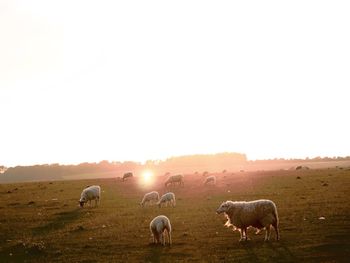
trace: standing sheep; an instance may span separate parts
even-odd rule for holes
[[[122,179],[124,182],[126,178],[130,178],[133,177],[133,173],[131,172],[127,172],[126,174],[125,172],[122,178]]]
[[[171,236],[171,226],[169,218],[163,215],[160,215],[156,217],[150,222],[150,230],[153,237],[153,243],[160,243],[165,246],[165,237],[164,232],[167,231],[168,241],[169,245],[173,244],[172,243]]]
[[[174,208],[176,205],[176,203],[175,194],[171,192],[167,192],[169,193],[164,194],[160,199],[157,204],[159,207],[159,209],[164,202],[166,207],[169,202]]]
[[[100,202],[101,193],[101,189],[100,186],[96,185],[93,185],[86,188],[82,191],[80,200],[79,201],[80,207],[83,207],[86,202],[89,202],[89,206],[91,206],[91,200],[95,200],[95,206],[97,206]]]
[[[165,182],[165,187],[169,186],[168,185],[168,184],[172,185],[176,185],[174,184],[179,183],[180,186],[184,186],[184,176],[181,174],[177,174],[179,175],[173,175],[169,177],[168,178]]]
[[[158,202],[159,198],[159,193],[156,191],[151,191],[153,192],[146,193],[143,198],[140,204],[143,208],[145,206],[146,202],[148,203],[152,203],[154,201]]]
[[[216,177],[214,175],[206,177],[205,182],[204,180],[204,185],[205,185],[211,182],[215,185],[216,185]]]
[[[259,233],[264,227],[266,229],[265,240],[266,241],[270,240],[271,230],[271,225],[273,226],[276,232],[276,239],[279,240],[279,231],[278,227],[279,221],[276,205],[270,200],[255,200],[257,201],[244,202],[246,201],[239,202],[227,201],[222,203],[216,211],[218,214],[225,213],[228,220],[225,225],[226,227],[233,226],[234,230],[239,229],[241,236],[240,241],[248,240],[247,233],[247,228],[251,226],[257,228]]]

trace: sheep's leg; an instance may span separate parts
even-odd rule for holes
[[[276,221],[273,225],[274,228],[276,232],[276,240],[279,240],[280,238],[278,226],[278,224]]]
[[[264,228],[258,229],[260,228],[256,228],[256,230],[255,235],[259,235]]]
[[[246,242],[248,240],[247,233],[247,228],[243,228],[243,234]]]
[[[167,230],[164,230],[162,236],[163,234],[163,245],[166,245],[166,241],[167,235],[165,232]],[[169,238],[168,241],[169,243]]]
[[[270,224],[266,226],[265,241],[269,241],[271,233],[271,225]]]
[[[169,230],[167,230],[168,239],[170,247],[172,245],[171,234]]]
[[[240,235],[240,241],[239,239],[240,243],[242,241],[244,241],[244,239],[243,230],[241,229],[239,229]]]
[[[165,243],[164,237],[162,232],[160,235],[160,242],[164,247],[164,241]]]

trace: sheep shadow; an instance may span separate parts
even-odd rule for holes
[[[70,223],[76,220],[80,217],[81,212],[80,214],[81,208],[76,208],[78,209],[73,209],[75,210],[61,212],[56,214],[58,216],[52,221],[45,225],[36,227],[32,229],[34,235],[39,235],[62,228],[64,228],[66,224]]]

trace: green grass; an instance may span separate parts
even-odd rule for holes
[[[163,186],[164,177],[159,176],[159,182],[152,187],[146,189],[139,186],[137,178],[124,182],[112,179],[104,179],[13,184],[0,185],[0,262],[199,262],[341,262],[346,262],[350,251],[350,206],[349,202],[350,184],[350,171],[346,169],[321,169],[323,170],[255,172],[217,174],[219,185],[202,187],[201,183],[204,178],[200,175],[185,175],[185,188],[171,188],[177,198],[177,207],[152,207],[140,208],[139,203],[146,191],[157,190],[162,194],[167,191]],[[222,215],[218,215],[214,212],[223,200],[252,200],[261,198],[271,199],[277,204],[280,220],[281,241],[277,242],[273,233],[271,242],[263,242],[263,235],[254,235],[253,230],[249,230],[251,240],[246,242],[238,242],[239,234],[224,227],[225,219]],[[173,247],[163,247],[150,244],[151,238],[148,224],[154,217],[163,214],[170,218],[173,229]],[[77,201],[84,186],[98,183],[103,191],[100,207],[79,209]],[[318,220],[322,215],[326,220]]]

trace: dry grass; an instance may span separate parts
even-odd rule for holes
[[[154,189],[163,194],[166,190],[163,186],[164,177],[160,175],[158,184],[146,189],[140,188],[136,178],[126,182],[110,179],[13,184],[0,185],[0,262],[193,262],[300,262],[345,262],[350,252],[350,206],[349,202],[350,184],[350,169],[323,169],[321,170],[226,173],[217,174],[217,186],[201,186],[204,179],[201,174],[185,175],[185,188],[176,187],[171,189],[177,195],[177,206],[164,208],[152,207],[141,208],[139,205],[144,193]],[[253,230],[249,231],[251,241],[238,243],[239,234],[224,227],[225,220],[223,216],[214,213],[223,200],[252,200],[261,198],[271,199],[277,204],[280,220],[281,241],[276,241],[264,242],[263,235],[254,236]],[[173,247],[154,246],[150,244],[149,222],[160,213],[166,215],[170,218],[173,228]],[[92,184],[100,184],[103,191],[100,207],[79,209],[77,201],[83,188]],[[322,215],[326,220],[318,220]]]

